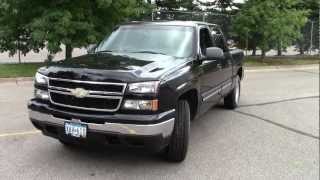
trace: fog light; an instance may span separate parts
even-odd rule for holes
[[[36,99],[37,98],[44,100],[49,100],[49,96],[48,91],[41,90],[39,89],[35,89],[34,95]]]
[[[123,107],[124,109],[133,110],[146,110],[157,111],[158,109],[158,100],[126,100],[124,103]]]

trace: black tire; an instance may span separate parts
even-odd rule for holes
[[[224,106],[229,109],[236,109],[234,108],[238,107],[240,96],[241,89],[241,85],[239,76],[237,76],[235,81],[236,83],[234,87],[230,93],[224,98]]]
[[[176,162],[180,162],[184,160],[186,156],[188,147],[189,140],[190,126],[190,108],[188,102],[185,100],[179,100],[177,105],[175,123],[173,132],[171,136],[170,142],[167,148],[166,154],[165,154],[168,161]]]

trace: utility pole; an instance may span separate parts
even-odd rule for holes
[[[247,57],[248,55],[248,31],[246,31],[246,46],[245,44],[246,48],[246,49],[245,53]]]
[[[311,26],[310,39],[310,47],[309,52],[310,50],[310,56],[312,54],[313,42],[313,31],[314,21],[311,21]]]
[[[154,21],[154,10],[152,10],[152,15],[151,13],[152,18],[151,16],[151,21]]]

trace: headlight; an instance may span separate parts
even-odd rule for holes
[[[41,99],[44,100],[49,100],[49,96],[48,91],[41,90],[39,89],[35,89],[34,94],[35,98]]]
[[[136,93],[157,93],[159,85],[159,81],[148,81],[150,82],[145,82],[135,83],[129,84],[128,90],[131,92]]]
[[[35,76],[35,83],[38,84],[43,85],[47,85],[48,79],[49,78],[37,72]]]
[[[133,110],[144,110],[157,111],[158,109],[158,100],[125,100],[123,107],[124,109]]]

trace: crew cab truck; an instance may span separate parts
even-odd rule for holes
[[[243,52],[239,50],[229,50],[222,33],[218,26],[204,22],[186,21],[154,21],[152,22],[130,22],[116,27],[109,37],[102,41],[86,55],[81,56],[52,63],[40,68],[35,75],[34,85],[35,89],[34,98],[28,102],[29,116],[32,124],[46,135],[59,139],[62,144],[69,145],[85,142],[100,142],[108,144],[123,144],[131,146],[143,147],[156,151],[162,152],[168,160],[178,162],[183,161],[187,153],[190,131],[190,121],[198,116],[223,99],[225,107],[231,109],[236,108],[239,102],[240,92],[240,82],[244,75],[242,66]]]

